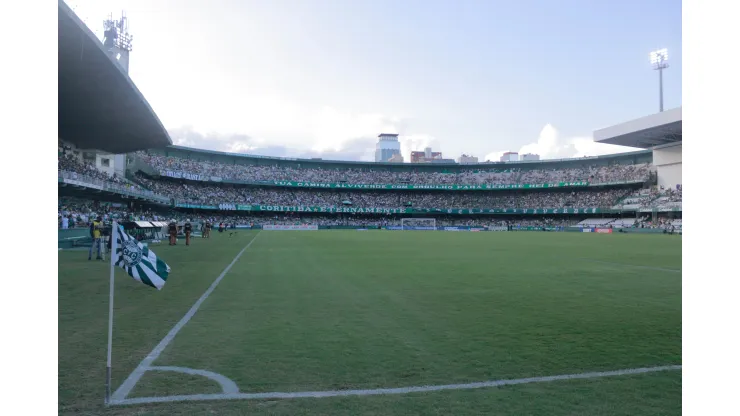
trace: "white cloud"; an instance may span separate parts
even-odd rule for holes
[[[492,162],[499,161],[501,157],[505,152],[506,151],[499,151],[497,152],[493,152],[489,153],[484,157],[482,161],[490,161]]]
[[[215,132],[203,133],[189,126],[175,129],[170,129],[169,132],[174,144],[194,148],[256,155],[299,158],[320,158],[334,160],[351,160],[372,161],[374,157],[374,139],[360,138],[342,142],[341,146],[333,149],[315,150],[304,147],[288,146],[280,144],[274,144],[270,141],[241,134],[227,134]]]
[[[537,140],[537,142],[522,146],[518,153],[522,154],[529,153],[539,154],[541,158],[552,158],[562,151],[562,147],[558,142],[558,133],[552,125],[548,123],[541,131]]]
[[[543,127],[536,142],[524,145],[519,149],[518,154],[532,153],[540,155],[540,159],[576,158],[574,157],[596,156],[638,150],[634,148],[604,144],[595,142],[589,137],[574,137],[560,141],[557,130],[549,123]],[[491,152],[484,157],[484,160],[495,161],[500,160],[501,155],[507,151],[516,151],[513,149],[509,149],[504,151]]]
[[[401,154],[406,162],[410,162],[410,155],[411,151],[422,151],[427,147],[431,147],[435,151],[441,151],[440,142],[434,137],[427,134],[412,134],[408,135],[399,135],[399,141],[401,145]]]
[[[226,148],[226,151],[233,153],[245,153],[247,154],[256,150],[260,147],[248,143],[238,142],[230,142]]]
[[[293,157],[320,157],[324,158],[373,161],[377,136],[382,133],[400,133],[401,153],[408,162],[411,150],[422,150],[429,145],[436,151],[441,151],[440,143],[436,138],[428,134],[403,134],[408,128],[408,120],[379,113],[354,113],[327,106],[313,111],[289,105],[283,100],[264,100],[265,108],[248,107],[245,114],[250,114],[249,120],[254,121],[249,135],[240,133],[237,129],[226,129],[210,130],[205,124],[169,129],[174,144],[191,147],[232,152]],[[280,134],[276,135],[274,130],[270,131],[270,126],[279,126]],[[272,137],[269,141],[258,136]]]
[[[367,138],[375,138],[381,133],[397,133],[401,119],[374,113],[362,113],[358,114],[341,111],[332,107],[326,106],[313,114],[310,133],[310,149],[317,152],[330,151],[338,151],[344,148],[345,144],[353,140]]]

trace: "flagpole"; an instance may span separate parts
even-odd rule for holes
[[[112,226],[111,239],[110,269],[109,308],[108,335],[107,357],[106,378],[106,390],[105,403],[107,406],[110,402],[111,396],[111,376],[112,354],[113,315],[114,311],[114,281],[115,263],[114,265],[115,254],[117,250],[118,228],[118,223],[114,219]]]

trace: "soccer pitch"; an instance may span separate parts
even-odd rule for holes
[[[117,270],[113,351],[113,390],[118,388],[161,341],[164,347],[125,397],[129,400],[237,392],[229,400],[177,401],[103,407],[108,303],[108,263],[87,261],[87,252],[63,251],[59,253],[59,414],[287,414],[443,414],[650,415],[681,414],[681,236],[523,232],[345,231],[240,231],[234,237],[214,232],[211,240],[196,238],[192,246],[151,245],[152,249],[172,267],[172,274],[162,292],[149,289]],[[168,334],[200,298],[204,302],[172,338]],[[453,385],[514,379],[514,383],[472,389]],[[449,390],[399,393],[401,388],[444,385]],[[591,374],[649,368],[651,372]],[[210,377],[181,372],[204,369]],[[578,374],[581,379],[545,378]],[[212,292],[206,292],[221,274],[222,279]],[[336,396],[352,389],[358,395]]]

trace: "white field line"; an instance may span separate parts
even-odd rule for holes
[[[559,381],[610,377],[642,374],[665,371],[674,371],[683,369],[681,365],[670,365],[666,366],[626,369],[612,371],[569,374],[550,376],[500,380],[461,384],[455,384],[424,386],[415,386],[394,388],[318,391],[296,392],[237,393],[223,394],[203,394],[132,398],[120,400],[113,399],[110,405],[127,405],[189,401],[226,400],[286,399],[307,398],[320,398],[354,396],[394,395],[402,394],[432,392],[436,391],[486,388],[513,385]]]
[[[632,268],[637,268],[650,270],[667,272],[676,273],[682,273],[682,270],[678,269],[672,269],[659,267],[628,264],[598,260],[594,259],[584,258],[582,260],[609,265]]]
[[[150,366],[148,371],[164,371],[175,372],[205,377],[218,383],[222,390],[222,393],[230,394],[239,393],[239,389],[235,382],[224,376],[218,373],[205,370],[193,369],[184,367],[170,366]]]
[[[183,317],[167,334],[160,342],[140,363],[117,390],[112,395],[111,402],[120,401],[124,400],[141,378],[145,372],[149,370],[152,364],[160,355],[177,334],[189,321],[199,309],[202,304],[210,295],[229,271],[242,255],[252,244],[256,239],[261,231],[259,231],[248,244],[241,250],[227,267],[223,271]]]

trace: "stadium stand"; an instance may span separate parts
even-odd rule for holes
[[[60,229],[86,228],[93,219],[101,216],[105,222],[115,219],[130,221],[168,221],[172,219],[182,222],[190,218],[194,223],[199,224],[208,220],[216,224],[221,223],[236,227],[246,225],[252,226],[265,224],[282,225],[308,224],[326,226],[400,226],[400,216],[342,215],[310,215],[295,213],[281,213],[265,215],[255,215],[190,213],[169,209],[136,209],[119,202],[105,202],[76,198],[61,198],[58,207],[58,220]],[[477,216],[441,215],[436,217],[438,226],[504,226],[511,225],[515,227],[556,226],[562,227],[575,225],[578,220],[566,218],[554,218],[543,216],[528,218],[514,216],[505,220]]]
[[[61,155],[58,160],[58,180],[60,187],[64,188],[71,187],[77,189],[93,189],[99,191],[103,191],[129,197],[140,198],[154,202],[161,203],[168,203],[172,200],[165,196],[159,195],[152,191],[144,188],[137,184],[127,179],[107,174],[96,169],[92,164],[83,162],[79,159],[68,155]],[[60,195],[69,195],[68,189],[60,189]]]
[[[160,181],[141,178],[141,182],[157,193],[173,199],[177,202],[195,204],[214,203],[272,205],[291,205],[336,207],[346,205],[357,207],[399,208],[410,206],[414,207],[447,209],[458,208],[526,208],[607,207],[627,192],[623,190],[585,190],[577,192],[551,192],[501,191],[493,193],[473,192],[438,192],[378,191],[351,192],[331,190],[283,189],[248,187],[228,187],[190,182]]]
[[[126,178],[101,172],[60,140],[59,149],[60,195],[90,198],[86,203],[60,201],[59,223],[61,228],[81,226],[94,214],[101,213],[108,220],[115,218],[156,221],[166,219],[221,222],[235,226],[307,224],[329,227],[398,227],[401,218],[416,215],[435,218],[439,227],[451,226],[528,228],[587,227],[666,227],[666,221],[645,221],[645,217],[658,212],[670,212],[670,220],[680,217],[681,190],[663,190],[656,185],[649,151],[602,157],[528,163],[494,163],[463,167],[459,165],[417,166],[409,164],[400,167],[374,163],[287,159],[240,155],[171,146],[161,149],[130,153],[127,158]],[[86,188],[106,191],[105,197],[86,195]],[[76,194],[60,186],[75,184]]]
[[[682,204],[682,189],[680,188],[676,190],[671,189],[665,190],[660,190],[657,196],[651,203],[655,206],[659,208],[669,208],[680,207]]]
[[[647,181],[650,176],[650,165],[646,163],[626,165],[596,166],[586,166],[577,168],[535,169],[524,170],[517,168],[481,168],[455,172],[439,172],[389,171],[351,168],[339,169],[304,168],[298,169],[285,166],[265,166],[225,163],[163,156],[139,151],[137,155],[163,176],[168,176],[166,172],[183,172],[203,178],[216,177],[223,180],[259,182],[270,181],[288,181],[330,183],[343,182],[357,184],[400,184],[404,183],[423,184],[521,184],[586,181],[594,184],[616,182]]]
[[[624,209],[633,210],[638,209],[642,206],[648,205],[651,200],[651,189],[639,189],[621,199],[614,205],[613,209]]]

